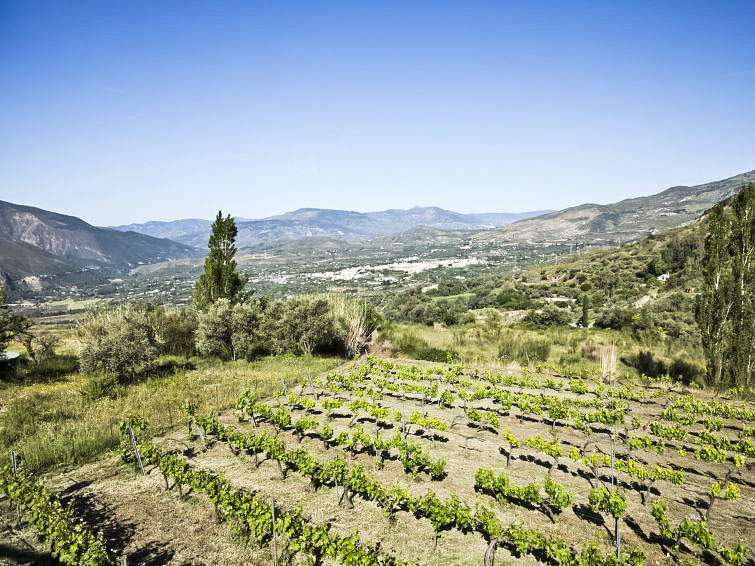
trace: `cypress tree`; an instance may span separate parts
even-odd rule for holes
[[[220,210],[212,226],[212,231],[208,242],[209,253],[205,261],[205,270],[195,285],[192,294],[193,306],[198,310],[202,310],[219,299],[226,298],[233,304],[242,301],[246,295],[244,289],[249,277],[236,271],[236,264],[234,257],[236,252],[235,241],[237,234],[237,228],[235,222],[229,213],[224,219]]]

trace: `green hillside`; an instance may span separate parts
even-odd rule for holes
[[[653,235],[617,248],[568,257],[552,264],[530,267],[522,277],[518,287],[526,289],[530,300],[552,297],[565,297],[580,303],[586,296],[590,306],[588,317],[589,322],[601,327],[614,329],[631,328],[635,331],[650,331],[693,342],[698,339],[693,317],[694,297],[700,285],[699,272],[704,250],[706,223],[702,220],[692,225],[672,230],[660,235]]]

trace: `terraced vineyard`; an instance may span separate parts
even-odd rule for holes
[[[248,390],[239,397],[236,410],[217,415],[199,414],[190,402],[183,407],[187,425],[169,436],[140,442],[149,482],[211,509],[214,519],[230,528],[252,562],[269,563],[274,548],[280,563],[424,564],[541,563],[572,565],[616,564],[618,531],[622,564],[692,563],[741,565],[751,561],[755,529],[753,462],[755,455],[755,409],[752,404],[688,393],[665,381],[609,383],[599,375],[563,376],[548,368],[518,375],[450,365],[403,365],[370,357],[293,387],[283,386],[272,398],[258,399]],[[139,419],[130,420],[139,434]]]

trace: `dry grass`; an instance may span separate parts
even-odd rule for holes
[[[145,382],[115,389],[113,396],[90,400],[83,394],[88,378],[79,374],[66,377],[56,382],[27,385],[7,385],[0,390],[0,453],[13,449],[18,452],[29,470],[42,470],[57,466],[71,466],[90,461],[106,451],[117,447],[120,441],[117,422],[130,414],[143,415],[150,423],[149,434],[165,432],[183,420],[179,410],[184,400],[190,400],[204,411],[217,411],[233,406],[238,395],[245,389],[257,390],[260,395],[269,395],[280,383],[282,375],[292,384],[304,378],[308,370],[315,374],[337,365],[339,360],[302,357],[274,357],[252,362],[210,363],[195,370],[176,372],[173,376],[151,379]]]

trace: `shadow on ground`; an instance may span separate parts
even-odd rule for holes
[[[172,559],[174,552],[166,543],[151,542],[134,552],[125,553],[125,551],[137,530],[137,525],[130,522],[117,520],[115,513],[92,494],[82,492],[92,482],[78,482],[64,490],[59,494],[61,501],[65,504],[71,504],[76,516],[80,517],[95,532],[102,532],[108,543],[108,547],[119,564],[123,564],[124,557],[128,566],[154,566],[166,564]]]

